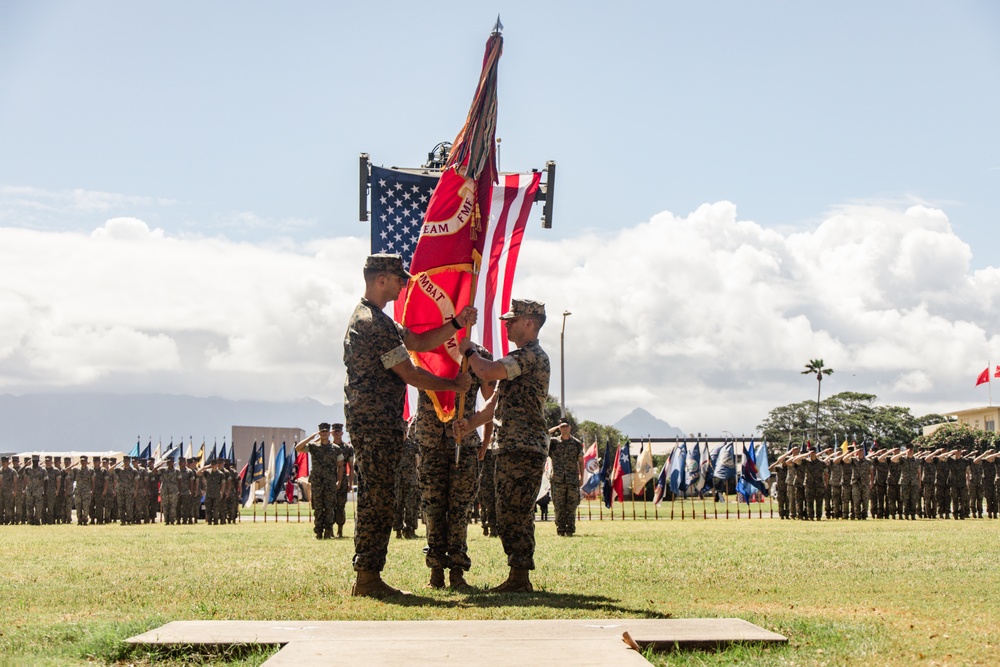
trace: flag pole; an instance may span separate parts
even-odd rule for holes
[[[472,277],[469,296],[469,305],[475,304],[479,275],[481,268],[481,256],[474,251]],[[462,419],[464,416],[466,397],[466,392],[463,392],[459,398],[458,409],[456,413],[456,419]],[[468,369],[469,359],[463,355],[460,367],[460,372],[465,373]],[[460,442],[456,438],[455,445],[455,464],[458,465],[460,457]],[[471,339],[471,325],[467,325],[465,328],[466,337]],[[475,221],[478,221],[479,215],[479,209],[477,204],[474,210],[474,215]]]

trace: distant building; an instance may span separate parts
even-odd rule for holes
[[[997,424],[1000,420],[1000,406],[988,406],[948,412],[944,416],[956,418],[957,423],[969,425],[973,429],[993,432],[997,431]],[[929,436],[948,422],[923,427],[923,435]]]
[[[255,442],[259,443],[263,442],[268,448],[266,452],[270,455],[270,446],[273,442],[277,451],[283,441],[289,449],[308,435],[303,429],[296,427],[234,426],[231,433],[231,442],[236,452],[237,470],[241,469],[244,464],[248,462]]]

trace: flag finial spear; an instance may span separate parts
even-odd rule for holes
[[[493,29],[493,34],[501,34],[503,29],[503,24],[501,23],[499,14],[498,14],[496,22]]]

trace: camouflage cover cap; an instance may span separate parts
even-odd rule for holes
[[[332,430],[335,431],[343,431],[344,429],[343,424],[339,423],[334,423],[332,426]]]
[[[322,432],[325,431],[330,431],[330,424],[325,422],[321,423],[320,423],[318,427],[318,431]]]
[[[544,303],[531,300],[512,299],[511,304],[511,310],[501,315],[499,319],[504,320],[530,315],[545,315],[545,308]]]
[[[401,256],[397,254],[374,254],[368,256],[365,265],[365,270],[372,270],[388,272],[399,276],[407,280],[411,279],[411,275],[405,270]]]

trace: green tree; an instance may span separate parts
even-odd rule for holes
[[[565,417],[563,417],[560,403],[558,399],[550,395],[546,397],[545,412],[545,416],[547,427],[552,428],[559,425],[563,420],[571,425],[571,432],[575,434],[578,430],[576,417],[569,408],[567,408]]]
[[[806,370],[802,371],[801,374],[811,374],[815,373],[818,385],[817,388],[816,411],[816,433],[817,441],[819,438],[819,424],[820,416],[819,411],[820,407],[821,385],[824,374],[828,376],[835,372],[830,368],[826,368],[822,359],[811,359],[805,366]]]
[[[610,441],[616,443],[621,443],[625,441],[626,436],[617,429],[612,426],[603,425],[589,420],[586,420],[579,423],[578,430],[578,437],[588,445],[596,440],[602,452],[605,445]]]
[[[773,408],[757,429],[763,432],[765,440],[773,446],[786,449],[794,445],[799,445],[808,438],[809,422],[813,412],[813,405],[810,401]]]

